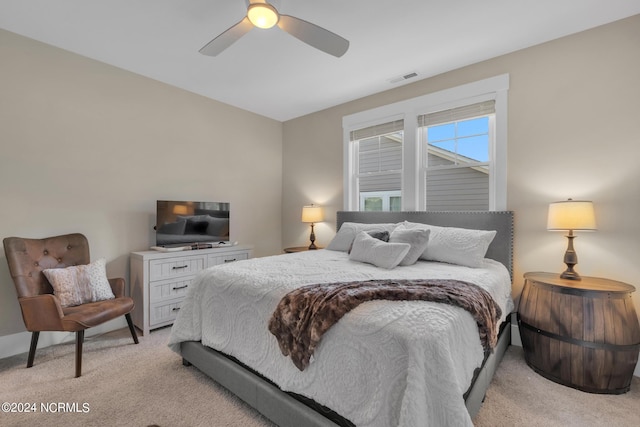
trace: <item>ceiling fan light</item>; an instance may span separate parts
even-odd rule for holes
[[[259,28],[266,29],[273,27],[277,23],[279,19],[279,15],[274,7],[266,3],[254,3],[248,6],[247,16],[251,23],[255,26]]]

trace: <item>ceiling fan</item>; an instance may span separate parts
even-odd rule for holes
[[[254,27],[266,29],[276,25],[281,29],[305,43],[331,55],[341,57],[347,50],[349,46],[349,41],[330,31],[304,20],[288,15],[280,14],[275,7],[263,0],[249,0],[247,15],[239,22],[216,37],[198,51],[205,55],[216,56],[248,32]]]

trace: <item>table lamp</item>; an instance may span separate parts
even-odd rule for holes
[[[311,243],[308,249],[311,250],[317,249],[315,244],[314,223],[323,221],[322,207],[317,206],[311,204],[311,205],[303,207],[301,219],[303,223],[311,223],[311,228],[310,239]]]
[[[547,229],[551,231],[568,231],[568,246],[564,256],[564,262],[568,268],[559,276],[564,279],[575,280],[581,280],[581,278],[574,268],[577,263],[577,255],[573,247],[574,231],[592,231],[597,230],[593,205],[592,201],[576,201],[569,199],[565,201],[554,202],[549,205],[548,216]]]

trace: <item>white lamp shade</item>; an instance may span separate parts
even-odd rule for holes
[[[593,204],[591,201],[576,201],[569,199],[570,200],[551,203],[549,206],[547,228],[549,230],[597,230]]]
[[[302,216],[301,221],[305,223],[314,223],[323,221],[323,217],[322,208],[318,206],[311,205],[309,206],[304,206],[302,212]]]

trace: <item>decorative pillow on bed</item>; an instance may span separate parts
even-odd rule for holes
[[[428,244],[426,249],[419,258],[430,261],[434,261],[445,262],[474,268],[481,267],[488,248],[496,234],[496,230],[476,230],[452,227],[443,227],[418,223],[405,222],[404,225],[408,228],[420,228],[430,230],[430,234]]]
[[[366,224],[349,222],[345,222],[341,226],[335,236],[327,246],[326,249],[330,250],[348,252],[357,234],[361,231],[386,231],[390,233],[396,228],[397,224],[388,223],[380,224]]]
[[[426,249],[429,242],[430,229],[416,228],[413,229],[407,228],[403,225],[400,225],[392,232],[389,238],[389,243],[406,243],[410,244],[410,249],[404,258],[399,264],[404,266],[415,264]]]
[[[379,240],[369,235],[367,232],[361,231],[355,237],[349,258],[352,260],[368,263],[382,268],[391,269],[397,266],[404,258],[412,246],[407,243],[390,243]]]
[[[103,257],[89,264],[62,268],[44,269],[43,273],[51,284],[54,290],[54,294],[58,297],[63,307],[74,306],[90,302],[112,299],[115,298],[110,285],[106,276],[106,260]]]
[[[370,230],[372,231],[366,231],[367,234],[374,238],[384,242],[388,242],[390,237],[390,235],[388,231],[375,230]],[[351,252],[353,243],[352,243],[349,248],[347,252],[349,255]]]

